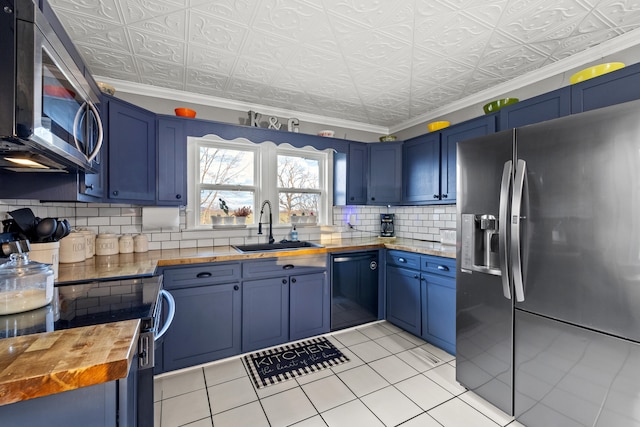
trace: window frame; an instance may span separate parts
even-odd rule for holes
[[[249,186],[200,184],[199,147],[203,145],[221,148],[254,151],[254,204],[253,211],[254,223],[246,225],[248,229],[257,228],[260,215],[260,209],[264,200],[271,200],[273,209],[273,214],[278,220],[272,225],[276,228],[291,228],[291,222],[279,223],[279,191],[277,179],[277,155],[285,155],[310,158],[319,161],[320,199],[320,208],[318,212],[318,226],[330,224],[333,201],[333,149],[319,150],[312,147],[297,148],[285,143],[278,145],[270,141],[255,143],[244,138],[237,138],[233,140],[227,140],[215,135],[207,135],[202,137],[187,137],[188,204],[186,210],[186,222],[187,230],[197,230],[210,229],[212,225],[199,223],[199,216],[200,190],[205,187],[210,188],[214,187],[223,191],[244,190]],[[317,193],[319,190],[303,189],[294,189],[295,191]]]

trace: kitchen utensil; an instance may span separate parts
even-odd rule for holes
[[[68,235],[70,231],[69,229],[68,222],[69,221],[65,222],[67,220],[58,220],[57,223],[56,229],[52,237],[52,240],[57,242]]]
[[[495,100],[484,105],[483,109],[486,115],[497,111],[504,107],[518,102],[520,100],[517,98],[505,98],[501,99]]]
[[[428,123],[427,126],[429,132],[433,132],[447,127],[451,125],[449,121],[433,121],[435,122]]]
[[[570,84],[574,84],[596,77],[622,68],[626,65],[621,62],[613,62],[611,63],[605,63],[590,67],[582,70],[574,74],[570,78]]]
[[[34,227],[36,218],[33,212],[30,208],[21,208],[7,213],[15,220],[15,222],[20,229],[25,235],[29,235]]]
[[[23,312],[44,306],[50,303],[53,297],[54,272],[50,265],[29,260],[28,253],[18,254],[12,253],[8,262],[0,265],[0,315]]]
[[[176,116],[186,117],[191,118],[195,118],[196,116],[196,111],[191,109],[182,107],[183,108],[175,108],[175,112]]]
[[[38,222],[35,228],[35,242],[45,242],[49,240],[56,232],[58,223],[56,219],[52,218],[45,218]]]
[[[83,233],[76,231],[72,231],[60,241],[59,263],[74,263],[83,261],[86,259],[85,246],[85,236]]]

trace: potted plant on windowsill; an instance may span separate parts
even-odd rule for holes
[[[233,224],[233,217],[229,216],[229,209],[227,203],[223,199],[219,198],[219,208],[225,213],[225,217],[218,215],[213,215],[210,217],[213,225],[220,224]]]
[[[236,224],[245,224],[247,216],[248,216],[252,213],[252,209],[248,206],[243,206],[233,211],[233,216],[235,216],[236,220]]]

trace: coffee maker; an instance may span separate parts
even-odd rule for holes
[[[380,214],[381,228],[381,232],[380,237],[392,237],[395,235],[394,228],[394,214]]]

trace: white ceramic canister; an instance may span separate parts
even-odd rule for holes
[[[96,234],[92,230],[86,229],[82,229],[78,230],[85,236],[85,258],[87,259],[92,258],[95,254],[95,246]]]
[[[55,242],[41,243],[31,243],[30,245],[29,258],[33,261],[51,265],[54,272],[54,279],[58,279],[59,261],[59,255],[60,241]]]
[[[95,254],[98,255],[115,255],[119,253],[119,244],[117,235],[109,233],[101,233],[96,237]]]
[[[134,241],[132,236],[128,234],[125,234],[119,237],[119,253],[123,253],[124,254],[129,253],[133,253],[134,251]]]
[[[74,263],[84,261],[86,258],[85,253],[85,235],[81,232],[73,230],[65,237],[60,240],[59,259],[59,263]]]
[[[149,250],[148,245],[149,247],[148,238],[143,234],[138,234],[134,236],[134,251],[138,253],[142,252],[146,252]]]

